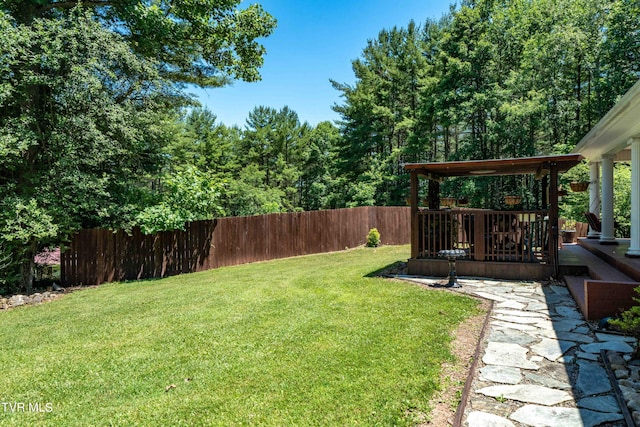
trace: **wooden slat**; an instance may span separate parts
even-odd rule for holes
[[[378,227],[384,244],[406,244],[410,242],[411,220],[410,207],[360,207],[358,208],[291,213],[244,217],[222,218],[211,221],[199,221],[186,225],[185,231],[164,232],[149,236],[142,234],[139,228],[132,228],[130,235],[120,230],[116,232],[101,229],[83,230],[76,234],[61,256],[62,281],[66,285],[87,285],[115,281],[168,276],[188,272],[200,271],[212,268],[293,256],[340,250],[365,244],[369,229]]]

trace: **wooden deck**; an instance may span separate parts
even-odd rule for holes
[[[640,283],[640,259],[624,257],[629,244],[627,239],[618,239],[619,245],[602,245],[596,240],[581,238],[577,244],[564,246],[559,252],[559,271],[580,309],[587,320],[598,320],[605,317],[617,315],[621,310],[627,309],[634,304],[633,298],[639,296],[634,290]]]
[[[436,210],[419,208],[417,212],[417,239],[414,239],[412,250],[413,255],[408,264],[409,274],[429,276],[446,276],[448,272],[448,262],[439,257],[439,251],[447,249],[462,249],[466,255],[456,261],[456,267],[459,275],[465,276],[486,277],[516,280],[535,280],[546,279],[555,274],[552,251],[553,243],[549,236],[548,210],[521,210],[499,211],[476,209],[446,209]]]

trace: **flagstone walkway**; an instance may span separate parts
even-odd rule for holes
[[[620,426],[627,425],[617,402],[612,385],[600,357],[600,349],[616,351],[628,359],[635,343],[633,339],[613,334],[594,332],[583,319],[566,287],[554,284],[546,285],[536,282],[516,282],[482,279],[458,279],[462,287],[454,290],[495,301],[484,339],[483,348],[470,391],[462,425],[472,427],[533,426],[571,427]],[[406,276],[402,278],[430,285],[442,280]]]

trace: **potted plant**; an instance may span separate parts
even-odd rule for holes
[[[584,162],[574,167],[565,174],[563,176],[563,180],[566,184],[568,182],[570,190],[573,192],[581,192],[586,191],[590,183],[590,172],[589,168],[585,162]]]
[[[563,243],[574,243],[576,239],[576,221],[572,219],[567,219],[564,224],[563,228],[561,232]]]
[[[581,192],[586,191],[589,185],[589,181],[574,181],[569,184],[572,191],[575,192]]]
[[[455,205],[456,199],[452,197],[443,197],[440,202],[441,206],[450,207],[454,205]]]
[[[521,196],[511,195],[508,195],[504,196],[505,203],[512,206],[515,205],[520,204],[521,200],[522,200]]]

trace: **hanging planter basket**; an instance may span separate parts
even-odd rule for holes
[[[570,182],[570,187],[573,192],[581,192],[586,191],[589,185],[589,182]]]
[[[515,205],[520,204],[521,200],[522,200],[521,196],[508,195],[503,199],[505,199],[505,203],[508,205]]]
[[[440,203],[443,206],[447,206],[449,207],[454,205],[456,200],[454,199],[456,198],[448,197],[443,197],[445,198],[441,198]]]

